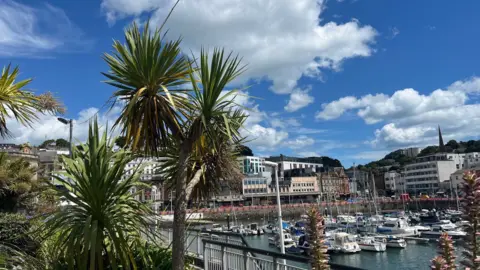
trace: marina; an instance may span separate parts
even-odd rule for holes
[[[420,213],[407,213],[401,212],[384,215],[374,215],[370,216],[359,213],[352,215],[340,215],[336,217],[326,217],[324,222],[330,222],[325,234],[325,241],[330,257],[330,262],[347,267],[354,267],[362,269],[383,269],[390,270],[424,268],[436,254],[438,246],[437,240],[442,232],[452,233],[459,243],[466,234],[461,227],[466,223],[460,219],[458,213],[450,214],[446,211],[438,211],[433,209],[429,211],[425,210]],[[214,233],[218,231],[240,233],[249,247],[270,252],[280,252],[280,235],[277,221],[273,220],[269,222],[262,220],[242,222],[233,220],[228,231],[228,224],[224,222],[197,228],[204,232],[202,237],[221,241]],[[282,224],[285,253],[309,259],[310,246],[308,242],[308,236],[305,232],[305,215],[296,218]],[[430,215],[441,216],[437,223],[424,223],[416,219],[422,212]],[[286,261],[301,269],[308,269],[306,263],[295,261]],[[461,248],[457,248],[457,252],[461,253]]]

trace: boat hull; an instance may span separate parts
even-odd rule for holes
[[[386,244],[384,243],[366,244],[359,243],[359,246],[362,251],[369,251],[378,252],[382,252],[386,250]]]

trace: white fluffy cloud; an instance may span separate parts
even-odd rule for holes
[[[7,119],[7,126],[12,134],[12,138],[8,138],[3,141],[18,144],[28,142],[33,145],[37,145],[48,139],[54,139],[63,138],[68,140],[69,136],[69,126],[59,122],[55,116],[39,114],[38,119],[31,127],[27,127],[20,124],[12,118]],[[96,114],[99,124],[103,128],[107,127],[110,129],[118,116],[119,108],[115,107],[110,112],[101,112],[96,108],[90,108],[82,110],[78,114],[73,120],[73,141],[75,142],[79,141],[82,142],[86,141],[88,134],[88,128],[89,122]],[[114,131],[111,135],[115,135],[117,133]]]
[[[294,89],[292,93],[290,94],[290,98],[287,105],[283,108],[289,112],[293,112],[305,107],[314,102],[314,97],[309,94],[310,88],[304,90],[300,89],[296,88],[298,89]]]
[[[333,22],[322,22],[320,26],[322,9],[325,9],[325,0],[270,0],[264,1],[246,0],[181,0],[166,25],[169,37],[176,38],[182,35],[183,39],[182,47],[189,53],[191,49],[195,55],[202,46],[209,48],[216,46],[231,50],[243,57],[244,63],[248,63],[248,70],[238,79],[237,84],[245,83],[250,79],[268,80],[272,82],[271,91],[282,94],[289,94],[297,85],[297,81],[304,75],[319,77],[322,69],[338,69],[343,61],[350,58],[371,56],[373,50],[371,45],[375,40],[376,30],[370,26],[363,26],[356,20],[341,24]],[[160,26],[176,0],[144,0],[138,1],[116,0],[102,0],[102,8],[111,24],[118,19],[128,17],[136,17],[148,12],[153,12],[151,19],[153,24]]]
[[[364,119],[367,124],[373,124],[381,121],[408,117],[409,116],[417,115],[431,111],[463,105],[467,99],[467,95],[463,92],[459,91],[437,90],[433,91],[430,95],[424,95],[413,89],[409,88],[397,91],[390,97],[384,94],[369,95],[359,98],[351,96],[345,97],[327,104],[322,105],[323,110],[316,114],[317,119],[331,120],[339,117],[349,110],[358,109],[357,115]]]
[[[92,42],[85,37],[80,29],[73,24],[63,10],[48,4],[44,4],[37,7],[33,7],[10,0],[0,1],[0,56],[26,56],[45,57],[45,53],[63,51],[71,51],[84,50],[92,46]]]
[[[308,137],[304,135],[302,135],[295,138],[296,139],[289,140],[284,142],[284,146],[285,146],[292,149],[302,149],[309,146],[313,145],[315,142],[316,141],[312,138]]]
[[[337,118],[350,110],[356,110],[358,116],[368,124],[389,122],[375,131],[375,137],[370,144],[391,147],[418,145],[436,142],[437,138],[436,128],[439,124],[447,138],[461,139],[479,134],[475,130],[480,122],[480,104],[468,104],[469,98],[480,92],[480,77],[472,77],[465,80],[457,81],[444,89],[438,89],[428,94],[421,94],[416,90],[409,88],[397,91],[391,96],[383,94],[369,95],[359,98],[350,96],[322,105],[322,110],[316,113],[316,119],[330,120]]]
[[[288,133],[284,131],[277,130],[273,128],[264,127],[258,124],[256,124],[251,126],[247,126],[242,134],[242,135],[247,136],[248,145],[254,147],[260,151],[264,151],[276,148],[279,145],[286,139],[288,138]]]

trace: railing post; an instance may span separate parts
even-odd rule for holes
[[[207,254],[206,245],[207,245],[205,241],[201,241],[203,242],[203,256],[204,266],[204,270],[209,270],[209,258],[211,254],[209,252],[209,256],[207,256]]]
[[[201,240],[201,236],[199,231],[197,231],[197,256],[200,257],[201,243],[202,245]]]
[[[277,258],[275,257],[273,257],[273,268],[274,270],[278,270]]]
[[[227,257],[228,256],[226,252],[225,251],[225,247],[223,246],[221,246],[221,251],[222,265],[222,269],[224,270],[228,270]]]
[[[249,267],[247,266],[249,265],[248,262],[249,259],[247,251],[244,250],[243,252],[244,260],[244,270],[248,270]]]

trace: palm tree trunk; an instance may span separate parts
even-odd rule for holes
[[[187,199],[185,190],[187,185],[186,176],[186,168],[188,157],[188,147],[182,147],[181,151],[179,155],[179,176],[177,179],[175,187],[176,194],[174,209],[173,234],[172,261],[172,270],[183,270],[185,265],[185,233],[186,217]]]

